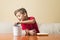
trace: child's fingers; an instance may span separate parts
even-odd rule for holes
[[[19,22],[15,22],[14,25],[15,27],[18,23],[19,25]]]
[[[29,30],[27,29],[24,31],[27,33],[29,33]]]
[[[35,30],[31,30],[29,31],[30,35],[35,35],[36,34]]]

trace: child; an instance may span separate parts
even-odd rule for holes
[[[17,23],[21,24],[22,28],[22,30],[25,30],[26,34],[24,35],[36,35],[36,33],[39,33],[38,27],[34,17],[30,16],[32,17],[28,17],[27,12],[25,8],[21,8],[16,10],[15,11],[14,13],[17,18],[18,18],[19,22],[18,22],[13,25],[19,24]]]

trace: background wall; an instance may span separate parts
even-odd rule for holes
[[[22,7],[25,8],[26,8],[27,11],[29,16],[34,16],[36,18],[37,22],[44,23],[49,23],[58,22],[56,23],[60,22],[60,0],[0,0],[0,22],[7,22],[5,21],[9,22],[13,22],[17,21],[17,19],[14,15],[14,10],[15,10]]]

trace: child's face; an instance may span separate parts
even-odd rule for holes
[[[19,20],[24,20],[26,16],[24,12],[24,14],[22,14],[19,12],[17,12],[16,16],[18,19]]]

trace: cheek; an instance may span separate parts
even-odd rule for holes
[[[25,18],[21,17],[18,17],[18,20],[23,20]]]
[[[24,15],[22,18],[23,19],[25,19]]]
[[[20,20],[24,20],[26,18],[23,16],[19,16],[21,17],[17,17],[19,21]]]
[[[21,17],[17,17],[19,21],[20,19],[21,21]]]
[[[21,19],[23,19],[23,16],[21,16]]]

